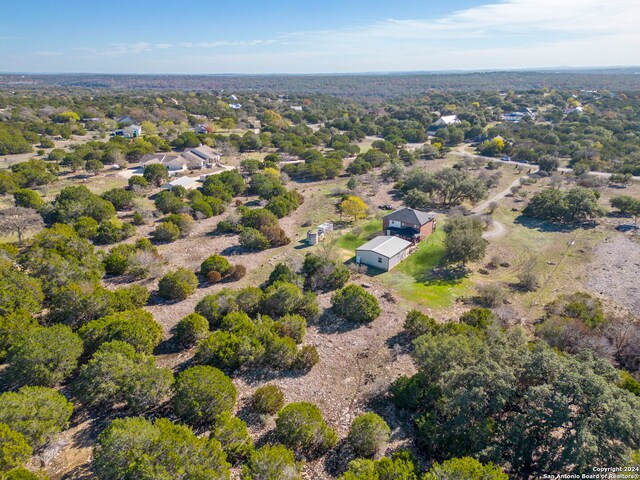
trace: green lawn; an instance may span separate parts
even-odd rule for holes
[[[443,230],[438,230],[419,245],[415,251],[389,272],[380,273],[375,277],[389,288],[393,290],[406,299],[434,309],[449,308],[457,296],[464,296],[470,292],[471,282],[467,277],[460,280],[438,279],[431,278],[431,274],[434,268],[439,265],[445,253],[444,242],[444,234]],[[341,236],[335,240],[335,244],[341,251],[343,260],[352,259],[356,249],[367,241],[369,236],[379,231],[381,227],[381,219],[372,219],[356,228],[352,231]]]
[[[383,274],[378,277],[385,285],[394,290],[403,297],[409,300],[434,309],[448,308],[457,297],[469,294],[471,283],[469,279],[435,279],[430,277],[434,268],[439,265],[445,253],[444,244],[444,234],[443,230],[438,230],[419,245],[417,250],[404,260],[392,270]]]
[[[368,221],[360,226],[354,228],[355,232],[352,231],[343,235],[336,239],[335,244],[338,247],[346,251],[345,255],[348,253],[347,259],[355,256],[355,249],[362,245],[368,241],[368,237],[381,230],[382,226],[382,220],[377,218]]]

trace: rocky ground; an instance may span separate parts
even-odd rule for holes
[[[636,313],[640,311],[640,240],[629,235],[616,233],[600,244],[595,251],[595,259],[590,268],[590,274],[586,283],[587,287],[595,293],[606,297],[631,311]]]

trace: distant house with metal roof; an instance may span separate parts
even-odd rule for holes
[[[449,115],[447,116],[443,116],[438,119],[433,125],[437,127],[446,127],[452,125],[459,124],[462,122],[458,119],[457,115]]]
[[[155,164],[159,164],[163,165],[167,168],[170,175],[174,175],[187,169],[187,161],[179,156],[174,154],[170,155],[162,153],[156,154],[147,154],[142,157],[140,161],[142,167],[145,168],[150,165]]]
[[[502,120],[508,122],[517,123],[527,116],[525,113],[521,112],[509,112],[502,115]]]
[[[391,213],[383,217],[383,234],[396,236],[414,243],[420,242],[436,230],[436,219],[435,214],[421,211],[409,208],[402,208]]]
[[[509,112],[502,115],[502,120],[507,122],[518,123],[523,119],[527,117],[531,118],[535,118],[535,112],[528,107],[524,107],[516,111]]]
[[[197,125],[194,128],[195,133],[199,134],[203,134],[212,133],[214,130],[213,126],[207,123],[201,123]]]
[[[221,158],[221,154],[210,147],[206,145],[201,145],[198,147],[188,149],[188,152],[195,156],[200,158],[203,162],[200,168],[210,167],[220,162]]]
[[[130,125],[123,128],[116,130],[113,135],[116,136],[121,136],[125,138],[136,138],[142,135],[142,127],[139,125]]]
[[[364,264],[381,270],[388,271],[407,257],[409,248],[411,247],[412,243],[396,236],[378,236],[356,249],[356,263],[360,264]]]
[[[211,165],[200,157],[196,155],[190,151],[186,151],[180,154],[179,159],[185,162],[186,168],[191,170],[198,169],[202,169]]]
[[[584,108],[581,106],[577,106],[575,107],[569,108],[565,108],[564,111],[564,113],[568,115],[574,113],[581,115],[584,113]]]
[[[141,159],[141,166],[145,167],[151,164],[158,163],[167,167],[170,175],[174,175],[179,172],[186,170],[194,170],[206,168],[210,168],[220,163],[221,155],[217,152],[207,146],[202,145],[195,148],[191,148],[186,150],[180,154],[167,154],[161,153],[144,155]]]
[[[435,134],[439,129],[454,125],[460,124],[461,122],[456,115],[449,115],[445,116],[441,116],[437,121],[430,125],[427,131],[428,134]]]

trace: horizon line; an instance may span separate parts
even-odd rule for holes
[[[66,71],[52,72],[0,71],[0,75],[101,75],[124,76],[130,75],[141,76],[259,76],[355,76],[394,75],[437,74],[461,74],[484,73],[518,73],[522,72],[535,73],[553,73],[557,71],[588,70],[613,70],[640,69],[640,65],[613,65],[609,66],[568,66],[546,67],[500,68],[472,69],[415,70],[362,71],[342,72],[285,73],[281,72],[259,73],[235,73],[231,72],[219,73],[183,73],[149,72],[145,73],[137,72],[96,72],[84,71],[80,72]]]

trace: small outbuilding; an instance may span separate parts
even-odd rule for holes
[[[325,235],[333,231],[333,224],[329,222],[326,222],[319,225],[316,230],[310,230],[307,232],[307,236],[306,240],[309,245],[316,245],[318,242],[323,240]]]
[[[319,235],[318,231],[308,230],[307,233],[306,242],[310,245],[312,246],[317,244],[319,240],[320,235]]]
[[[329,222],[326,222],[319,225],[318,226],[318,233],[322,235],[324,235],[333,231],[333,224]]]
[[[378,236],[356,249],[356,263],[360,264],[364,264],[381,270],[388,271],[407,257],[409,248],[411,247],[412,243],[396,236]]]

